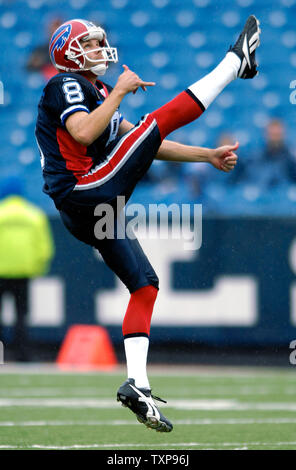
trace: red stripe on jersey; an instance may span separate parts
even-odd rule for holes
[[[93,161],[91,157],[87,156],[87,147],[83,145],[78,143],[65,129],[58,128],[56,134],[60,152],[65,160],[67,169],[73,172],[74,175],[77,179],[89,171],[93,164]]]
[[[133,146],[149,127],[155,119],[151,115],[147,115],[146,119],[138,126],[134,128],[127,134],[123,137],[119,143],[114,149],[109,156],[108,161],[106,159],[106,162],[93,169],[90,173],[83,176],[79,178],[76,187],[87,185],[95,182],[109,175],[121,162],[125,157],[129,158],[128,152]]]

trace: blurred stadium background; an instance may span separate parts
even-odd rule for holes
[[[296,63],[296,0],[224,0],[150,0],[143,2],[132,0],[116,0],[93,2],[86,0],[18,0],[1,0],[0,5],[1,79],[5,96],[0,109],[0,183],[13,173],[25,179],[26,198],[45,210],[50,218],[56,246],[56,254],[48,276],[31,281],[30,292],[29,332],[32,345],[36,346],[34,358],[53,360],[69,326],[76,323],[101,324],[108,328],[118,356],[122,361],[121,323],[127,300],[127,293],[93,251],[70,237],[62,225],[49,198],[42,193],[42,178],[34,132],[37,104],[50,71],[48,65],[41,71],[29,64],[33,50],[47,43],[52,21],[78,17],[89,19],[106,27],[110,44],[119,48],[119,64],[110,68],[105,78],[113,86],[124,62],[144,79],[156,81],[157,86],[146,93],[139,92],[126,98],[120,110],[127,119],[136,123],[142,115],[158,107],[212,69],[233,42],[248,15],[253,13],[261,20],[262,44],[258,52],[260,75],[253,81],[232,83],[198,121],[174,133],[171,137],[184,143],[213,147],[226,137],[240,142],[239,154],[241,161],[234,175],[219,174],[205,165],[171,165],[156,161],[146,178],[136,191],[131,202],[149,203],[203,203],[203,242],[200,251],[184,251],[181,242],[144,240],[145,249],[160,277],[161,291],[153,318],[151,361],[168,360],[167,351],[173,360],[195,363],[232,361],[240,363],[289,365],[289,344],[296,336],[296,179],[295,144],[292,97]],[[277,160],[266,161],[266,128],[272,119],[280,121],[284,128],[285,153]],[[7,296],[2,305],[3,341],[8,348],[13,333],[14,307]],[[88,260],[85,269],[81,269],[81,258]]]

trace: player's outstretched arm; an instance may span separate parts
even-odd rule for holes
[[[227,172],[231,171],[235,167],[238,158],[235,152],[238,148],[239,144],[237,141],[234,145],[227,145],[219,147],[215,149],[193,146],[189,146],[168,140],[164,140],[161,145],[155,159],[168,161],[181,162],[206,162],[210,163],[219,170]]]

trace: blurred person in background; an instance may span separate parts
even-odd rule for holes
[[[268,181],[270,186],[281,183],[283,179],[289,182],[296,181],[296,161],[286,141],[285,129],[285,125],[283,121],[279,119],[272,119],[268,124],[266,130],[266,134],[265,147],[262,153],[262,160],[268,163]]]
[[[0,194],[1,198],[0,205],[0,300],[3,304],[3,295],[7,293],[13,297],[15,306],[16,318],[14,328],[12,345],[17,361],[29,361],[29,344],[26,323],[26,318],[29,306],[28,297],[29,280],[41,276],[48,272],[50,262],[54,254],[54,243],[46,214],[23,197],[24,189],[21,179],[16,176],[12,176],[3,181],[0,187]],[[2,337],[0,329],[0,339],[3,343]]]
[[[296,161],[286,141],[285,132],[285,124],[281,119],[273,118],[268,123],[264,130],[265,134],[265,140],[263,148],[251,151],[248,160],[242,159],[240,163],[239,180],[244,184],[250,184],[258,186],[259,189],[266,190],[271,190],[276,187],[290,183],[296,182]]]
[[[45,83],[58,72],[50,60],[48,50],[48,40],[43,44],[37,46],[30,54],[26,64],[26,69],[30,72],[38,72],[43,76]],[[51,20],[48,26],[49,39],[53,33],[64,21],[58,17]]]

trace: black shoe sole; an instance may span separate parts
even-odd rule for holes
[[[125,407],[129,408],[136,416],[138,421],[142,424],[144,424],[147,428],[156,430],[158,432],[171,432],[173,428],[173,426],[168,425],[166,422],[159,420],[155,417],[151,417],[145,418],[141,415],[138,414],[131,408],[132,404],[130,397],[124,395],[120,393],[120,394],[117,395],[117,401],[121,402],[122,406]]]

